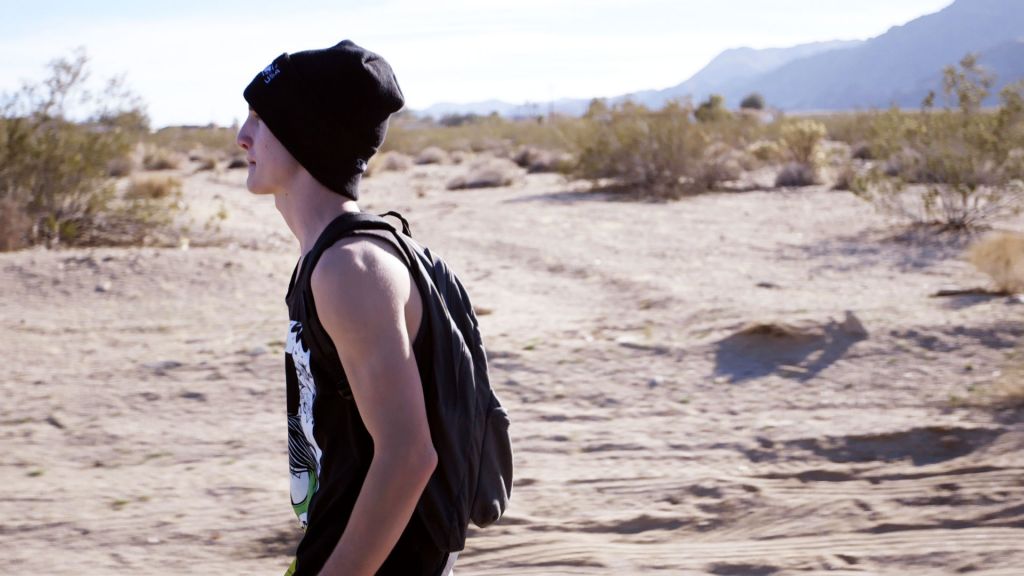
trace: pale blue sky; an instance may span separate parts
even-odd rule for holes
[[[292,2],[177,0],[173,2],[37,0],[0,0],[0,91],[13,90],[23,81],[41,78],[47,62],[84,45],[96,77],[124,73],[130,86],[144,98],[154,125],[215,122],[225,124],[244,117],[246,107],[240,93],[249,80],[279,53],[324,47],[348,37],[391,61],[410,107],[422,108],[438,102],[469,102],[495,98],[516,103],[568,97],[610,96],[634,91],[670,87],[691,76],[723,49],[744,46],[764,48],[835,39],[865,39],[951,4],[951,0],[471,0],[296,1]]]

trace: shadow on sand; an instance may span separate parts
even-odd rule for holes
[[[715,355],[715,374],[734,383],[757,378],[775,373],[790,378],[802,381],[809,380],[842,357],[856,343],[867,338],[868,334],[859,321],[850,311],[842,322],[831,320],[825,323],[806,321],[787,323],[778,322],[750,324],[717,343]]]

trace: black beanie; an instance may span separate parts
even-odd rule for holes
[[[333,191],[353,199],[358,199],[358,184],[369,160],[383,142],[389,116],[403,107],[404,98],[390,65],[381,56],[363,49],[348,39],[330,48],[281,55],[256,76],[244,91],[244,97],[274,135],[314,178]]]

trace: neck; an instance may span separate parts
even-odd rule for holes
[[[275,193],[275,205],[300,245],[300,254],[304,255],[310,250],[317,239],[330,222],[339,215],[345,212],[358,212],[359,208],[356,201],[336,193],[325,187],[307,173],[302,173],[287,188]]]

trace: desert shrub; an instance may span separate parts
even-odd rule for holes
[[[885,162],[870,173],[854,191],[882,209],[918,223],[938,224],[945,229],[962,229],[977,226],[996,218],[1018,214],[1024,207],[1024,184],[1014,150],[1024,142],[1024,83],[1009,85],[1000,92],[1000,106],[994,111],[982,109],[982,104],[989,94],[995,79],[978,66],[975,57],[968,55],[958,65],[945,68],[943,86],[944,106],[935,106],[936,95],[932,94],[924,101],[921,113],[911,114],[893,110],[876,118],[873,148]]]
[[[591,105],[579,129],[572,134],[577,160],[570,172],[574,176],[598,182],[604,179],[612,179],[619,185],[646,195],[663,198],[673,198],[687,192],[696,191],[695,179],[698,174],[708,140],[705,130],[691,120],[692,108],[687,104],[672,102],[656,112],[629,102],[610,107],[598,100]]]
[[[226,168],[230,170],[233,169],[248,168],[248,162],[244,156],[233,156],[228,162]]]
[[[704,123],[715,122],[727,119],[733,115],[725,108],[723,96],[716,94],[712,94],[692,112],[697,121]]]
[[[967,260],[980,271],[990,276],[998,289],[1008,293],[1024,293],[1024,234],[1010,233],[1000,233],[979,240],[967,250]]]
[[[88,77],[87,56],[80,50],[72,57],[55,60],[49,64],[49,76],[39,84],[27,84],[18,91],[4,96],[0,111],[0,199],[4,204],[5,218],[23,228],[26,217],[30,223],[23,244],[96,243],[133,241],[139,236],[126,237],[121,233],[130,228],[144,229],[151,223],[145,219],[148,208],[143,201],[120,201],[108,174],[110,162],[128,155],[132,145],[148,127],[139,99],[126,90],[118,79],[110,80],[101,92],[91,92],[85,89]]]
[[[758,140],[748,145],[747,150],[748,154],[760,162],[765,163],[777,162],[783,159],[783,152],[780,146],[775,142],[768,140]]]
[[[740,104],[740,109],[764,110],[765,106],[765,102],[764,97],[760,94],[755,92],[750,94],[743,98]]]
[[[382,170],[393,171],[402,171],[406,170],[412,166],[412,159],[403,154],[395,152],[391,152],[389,153],[384,153],[381,158],[381,162],[380,166]]]
[[[144,169],[152,171],[171,170],[180,168],[183,162],[182,155],[161,147],[149,147],[146,151],[143,157],[142,164]]]
[[[873,160],[875,156],[869,143],[864,142],[858,142],[851,146],[851,158],[864,161]]]
[[[850,191],[855,187],[859,174],[857,165],[851,161],[847,161],[839,166],[836,172],[832,188],[833,190]]]
[[[780,149],[784,158],[789,160],[776,175],[775,186],[794,187],[807,186],[820,183],[819,170],[821,159],[821,144],[827,133],[825,126],[816,120],[806,119],[785,122],[780,128],[780,137],[779,141]]]
[[[573,159],[569,153],[540,149],[529,146],[523,146],[512,155],[511,160],[524,169],[529,173],[563,172],[572,167]]]
[[[715,142],[706,147],[695,177],[695,183],[699,189],[708,190],[715,190],[724,182],[737,180],[743,172],[742,159],[742,153],[720,142]]]
[[[522,169],[511,160],[500,158],[484,158],[471,165],[467,173],[456,177],[447,183],[447,188],[451,190],[509,186],[517,181],[521,175]]]
[[[413,161],[410,157],[399,152],[390,151],[378,154],[372,157],[364,176],[368,177],[379,172],[394,171],[399,172],[407,170],[412,167]]]
[[[400,172],[412,168],[413,164],[413,159],[399,152],[386,152],[380,156],[379,170],[383,171]]]
[[[816,120],[802,119],[785,123],[781,128],[780,135],[780,144],[785,154],[790,161],[813,167],[817,165],[818,160],[817,155],[820,145],[827,133],[825,126]]]
[[[435,146],[431,146],[424,149],[417,154],[415,158],[415,163],[419,165],[432,164],[445,164],[449,162],[449,157],[447,152],[439,147]]]
[[[817,170],[806,164],[799,162],[789,162],[782,167],[776,175],[775,186],[780,187],[800,187],[813,185],[819,183],[819,178]]]

